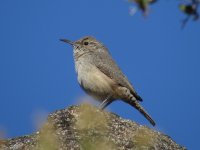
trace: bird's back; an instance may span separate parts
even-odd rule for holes
[[[108,51],[99,51],[94,53],[97,53],[92,55],[95,55],[92,58],[92,62],[99,70],[112,79],[120,86],[128,88],[133,95],[136,99],[142,101],[141,97],[137,94],[135,90],[131,84],[128,80],[126,76],[123,74],[121,70],[112,58]]]

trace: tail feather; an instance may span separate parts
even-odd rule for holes
[[[143,100],[139,95],[135,93],[134,96],[135,96],[137,100],[142,102]]]
[[[126,101],[125,102],[129,104],[138,110],[154,127],[156,124],[149,114],[147,113],[143,107],[139,104],[137,100],[133,99],[132,100]]]

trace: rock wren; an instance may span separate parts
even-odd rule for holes
[[[78,81],[80,85],[85,91],[87,93],[93,97],[101,102],[100,108],[103,109],[105,108],[115,100],[120,99],[125,102],[129,104],[135,108],[155,127],[155,123],[153,120],[139,103],[142,99],[136,92],[131,84],[112,58],[107,48],[101,43],[93,37],[88,36],[74,42],[66,39],[60,39],[60,40],[69,44],[73,46],[73,52],[75,64],[75,68],[78,76]]]

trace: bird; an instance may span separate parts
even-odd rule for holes
[[[91,36],[86,36],[76,41],[72,41],[67,39],[60,39],[60,41],[70,44],[73,48],[73,54],[75,66],[76,74],[77,72],[78,81],[80,85],[87,94],[91,96],[95,99],[101,102],[99,108],[104,109],[109,105],[116,100],[120,99],[124,102],[127,103],[138,110],[153,126],[155,126],[155,122],[142,106],[138,103],[142,101],[142,99],[137,93],[132,85],[112,58],[108,49],[105,45],[93,37]]]

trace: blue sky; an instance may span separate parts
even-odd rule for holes
[[[176,142],[185,146],[189,149],[200,149],[199,141],[200,127],[200,111],[199,107],[200,103],[199,87],[200,83],[200,41],[200,22],[189,22],[183,31],[180,27],[180,22],[185,16],[178,11],[177,6],[177,2],[171,1],[160,1],[152,7],[150,16],[146,19],[138,12],[133,16],[129,16],[129,7],[133,5],[123,0],[114,1],[108,0],[57,0],[33,0],[35,1],[19,0],[15,1],[1,0],[0,3],[0,70],[0,130],[5,132],[5,137],[13,137],[33,133],[36,129],[37,119],[41,119],[50,112],[70,106],[78,104],[80,98],[86,95],[79,86],[76,78],[71,47],[59,42],[59,38],[67,38],[72,40],[76,40],[87,35],[92,35],[105,44],[109,49],[113,57],[144,100],[142,104],[154,118],[157,124],[156,129],[165,133],[172,137]],[[125,118],[136,121],[141,124],[152,126],[136,110],[124,103],[120,102],[115,102],[109,107],[109,111],[112,111]]]

